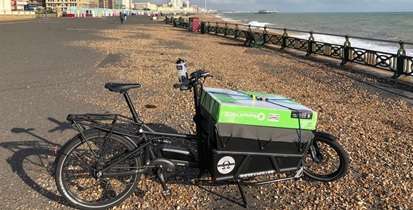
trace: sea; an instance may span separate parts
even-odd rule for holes
[[[238,13],[220,13],[217,15],[227,21],[240,21],[244,23],[259,26],[267,25],[269,27],[284,28],[327,33],[332,34],[345,35],[379,39],[408,42],[413,43],[413,12],[363,13],[273,13],[269,14],[247,13]],[[357,47],[392,53],[396,53],[399,48],[399,43],[387,43],[353,38],[350,40],[353,47]],[[341,37],[325,35],[315,35],[315,40],[325,42],[336,44],[343,44],[345,40]],[[301,38],[308,38],[310,34],[306,33],[289,32],[289,35]],[[406,44],[405,48],[408,55],[413,55],[413,45]]]

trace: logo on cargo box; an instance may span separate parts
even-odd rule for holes
[[[268,118],[268,120],[274,122],[278,122],[280,117],[280,115],[278,114],[270,114]]]
[[[266,119],[266,115],[263,113],[242,113],[228,112],[224,112],[224,116],[229,119],[233,121],[238,120],[254,120],[263,121]]]
[[[224,156],[218,161],[217,165],[217,169],[219,173],[223,174],[227,174],[233,171],[235,167],[235,161],[233,157],[229,156]]]

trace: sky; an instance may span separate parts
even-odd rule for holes
[[[377,11],[381,12],[388,11],[413,11],[413,0],[207,0],[207,8],[227,11],[231,10],[244,11],[255,11],[264,9],[267,10],[277,10],[283,12],[373,12]],[[204,5],[204,0],[189,0],[194,4],[202,6]],[[158,2],[167,2],[160,0],[155,0]]]

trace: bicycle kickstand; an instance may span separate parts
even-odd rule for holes
[[[167,197],[171,195],[171,191],[170,190],[166,184],[166,182],[165,178],[163,174],[163,170],[162,168],[158,168],[157,170],[157,174],[158,178],[161,183],[163,190],[163,192],[162,192],[165,197]]]
[[[236,180],[236,183],[238,187],[238,189],[242,199],[242,203],[241,206],[245,207],[243,208],[248,208],[248,202],[243,189],[242,186],[241,182],[238,180]]]

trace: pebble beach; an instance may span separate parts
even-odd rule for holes
[[[160,22],[139,24],[126,24],[113,29],[104,29],[94,31],[99,39],[83,41],[73,41],[65,44],[75,47],[89,48],[106,55],[104,59],[96,63],[96,74],[101,74],[113,81],[142,83],[143,88],[130,92],[144,122],[164,126],[182,133],[193,133],[196,127],[192,122],[193,105],[191,93],[179,91],[171,87],[177,82],[175,66],[175,62],[179,57],[187,60],[190,71],[204,69],[210,72],[214,77],[206,81],[207,86],[241,90],[249,90],[272,93],[286,96],[313,109],[319,113],[318,130],[333,134],[347,151],[351,159],[349,172],[344,178],[332,183],[313,182],[305,179],[283,182],[262,186],[245,188],[251,209],[413,209],[413,111],[412,104],[397,96],[385,93],[369,85],[381,82],[376,78],[349,72],[327,64],[303,59],[282,51],[263,49],[245,48],[240,42],[215,36],[188,32]],[[188,184],[170,184],[172,196],[166,200],[161,194],[161,186],[148,177],[142,179],[137,192],[115,209],[243,209],[239,205],[216,196],[208,191],[220,192],[230,197],[236,195],[237,186],[199,186]],[[91,98],[84,95],[72,95],[73,99],[92,104],[114,112],[128,114],[128,110],[119,95],[107,92],[106,98]],[[55,192],[53,179],[46,175],[37,181],[43,186]],[[51,202],[53,208],[64,207],[59,203]],[[157,107],[149,109],[147,105],[153,105]]]

